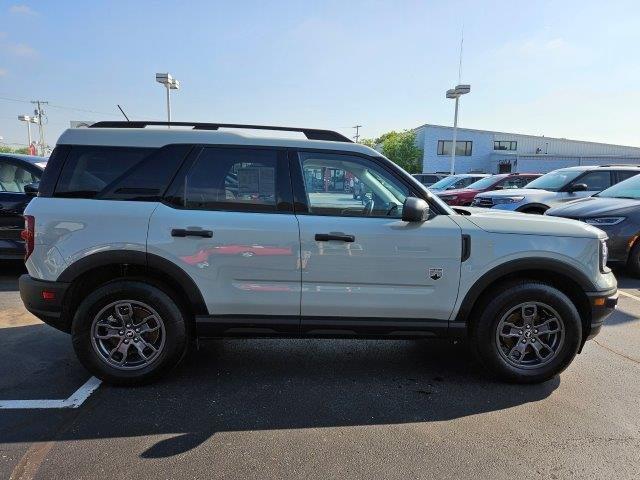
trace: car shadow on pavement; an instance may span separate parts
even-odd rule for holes
[[[442,341],[310,340],[257,340],[227,339],[208,341],[189,355],[181,365],[162,381],[145,387],[121,388],[103,386],[66,421],[62,412],[30,411],[0,411],[0,443],[75,440],[162,435],[172,435],[137,453],[142,458],[163,458],[181,454],[197,447],[219,432],[340,427],[435,422],[506,409],[546,398],[560,385],[558,378],[539,385],[512,385],[496,382],[484,376],[465,346]],[[50,381],[85,372],[77,365],[67,365],[67,371],[50,371]],[[54,429],[46,427],[47,421],[58,416],[65,425]],[[45,360],[46,352],[31,350],[24,354]],[[48,326],[20,328],[41,328],[37,335],[47,335]],[[68,356],[74,355],[67,337]]]

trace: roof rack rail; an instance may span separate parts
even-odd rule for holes
[[[640,165],[638,164],[601,164],[603,165],[598,165],[598,167],[640,167]]]
[[[221,128],[240,129],[249,129],[298,132],[302,133],[310,140],[318,140],[354,143],[352,140],[337,132],[329,130],[305,128],[274,126],[234,124],[212,123],[185,122],[147,121],[101,121],[91,125],[89,128],[144,128],[148,126],[191,126],[195,130],[217,130]]]

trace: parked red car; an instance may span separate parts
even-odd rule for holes
[[[475,196],[480,193],[493,190],[521,188],[542,174],[522,173],[509,173],[489,176],[481,179],[471,184],[467,188],[452,190],[447,190],[439,192],[435,192],[446,204],[454,206],[470,206]]]

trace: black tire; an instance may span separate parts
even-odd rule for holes
[[[526,208],[522,210],[519,211],[522,213],[540,215],[544,215],[546,209],[539,207],[535,207],[531,208]]]
[[[477,317],[472,319],[470,327],[470,345],[482,365],[492,374],[503,381],[528,384],[544,382],[556,376],[569,365],[579,350],[582,338],[582,326],[579,314],[574,304],[564,293],[549,285],[534,281],[524,281],[516,284],[505,285],[493,291],[494,296],[487,296],[476,313]],[[548,363],[537,366],[522,367],[514,366],[500,353],[497,337],[498,327],[502,318],[513,308],[527,302],[540,302],[552,308],[560,317],[564,325],[564,336],[557,349],[554,357],[549,358]],[[528,356],[535,354],[532,344],[529,351]]]
[[[635,277],[640,277],[640,242],[636,242],[632,248],[629,254],[626,265],[628,273]]]
[[[180,362],[187,351],[188,339],[185,314],[172,298],[158,287],[140,281],[118,280],[102,285],[81,302],[74,316],[71,330],[73,346],[80,361],[93,375],[110,384],[125,386],[145,384],[157,379],[166,373]],[[139,302],[152,308],[160,316],[163,325],[164,341],[153,361],[134,370],[126,370],[114,367],[101,357],[93,342],[92,323],[101,310],[115,302],[126,300]]]

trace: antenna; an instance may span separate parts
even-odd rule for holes
[[[127,121],[130,121],[126,114],[122,108],[118,103],[117,106]]]

